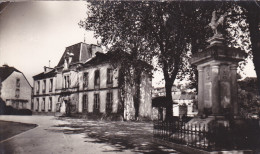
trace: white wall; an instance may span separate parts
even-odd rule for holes
[[[29,101],[27,102],[29,103],[25,103],[24,108],[31,109],[31,99],[32,89],[30,85],[27,81],[23,74],[18,72],[13,72],[9,77],[2,82],[1,96],[4,101],[6,101],[6,99],[21,99]],[[20,80],[20,94],[19,98],[17,98],[15,97],[16,87],[16,79],[19,78]],[[5,105],[11,105],[9,103]]]

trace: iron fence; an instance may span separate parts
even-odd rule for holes
[[[214,123],[205,125],[199,124],[192,124],[186,123],[180,120],[173,121],[158,121],[154,122],[154,128],[153,133],[155,138],[161,139],[167,141],[179,144],[183,144],[192,147],[209,151],[228,150],[240,149],[238,150],[246,149],[254,149],[260,147],[260,129],[258,120],[254,120],[248,121],[242,125],[235,123],[230,123],[230,125],[221,125]]]

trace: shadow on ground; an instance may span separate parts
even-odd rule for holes
[[[109,145],[114,148],[104,148],[103,152],[124,152],[124,150],[130,150],[137,153],[180,153],[168,147],[158,145],[152,142],[153,132],[152,123],[142,122],[122,122],[116,121],[118,122],[104,121],[90,121],[83,119],[72,119],[63,117],[59,120],[65,120],[71,124],[62,124],[53,126],[53,128],[59,127],[63,129],[53,129],[49,131],[61,131],[65,134],[84,134],[85,138],[85,142],[100,143],[104,143]]]

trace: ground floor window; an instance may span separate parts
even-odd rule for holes
[[[100,102],[99,94],[94,94],[94,112],[99,112]]]
[[[49,97],[48,110],[48,111],[52,111],[52,97]]]
[[[113,93],[112,92],[108,92],[106,98],[106,110],[107,112],[111,112],[112,111],[113,99]]]
[[[41,106],[41,110],[44,111],[45,109],[45,98],[43,98]]]
[[[87,112],[88,110],[88,96],[89,95],[85,94],[83,96],[83,111]]]
[[[36,111],[39,111],[40,109],[39,102],[39,98],[37,98],[36,101],[35,107]]]

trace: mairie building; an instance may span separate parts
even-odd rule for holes
[[[34,108],[33,107],[34,114],[49,114],[53,115],[58,113],[63,114],[67,113],[83,115],[87,116],[92,115],[101,115],[117,114],[119,111],[119,107],[123,102],[123,113],[125,121],[134,119],[135,112],[133,100],[133,91],[128,90],[132,88],[126,88],[123,97],[121,91],[118,81],[120,65],[116,66],[112,65],[109,60],[113,53],[104,53],[101,47],[93,44],[87,44],[82,42],[73,45],[66,48],[57,66],[53,68],[44,67],[44,72],[37,75],[33,76],[34,82],[33,100]],[[142,73],[140,88],[140,92],[139,117],[151,119],[152,109],[151,97],[152,87],[151,76],[145,73]],[[122,87],[130,87],[126,85]]]

